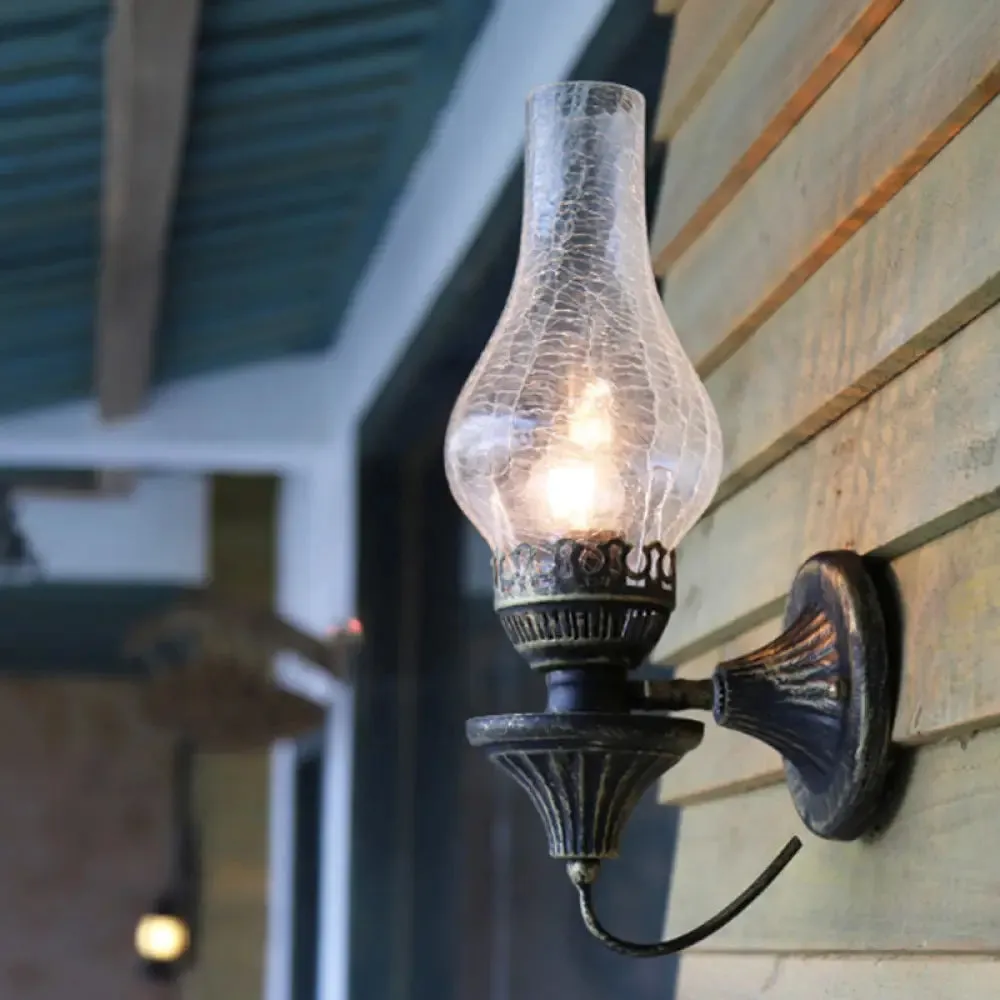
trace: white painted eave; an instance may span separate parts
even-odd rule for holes
[[[31,411],[0,419],[0,466],[68,468],[180,469],[194,471],[273,472],[297,471],[310,465],[328,437],[323,419],[325,395],[332,390],[321,356],[298,356],[184,380],[155,392],[146,411],[129,420],[111,424],[101,423],[95,401],[85,401]]]
[[[64,496],[15,491],[13,505],[18,526],[28,538],[46,582],[115,583],[152,583],[201,587],[208,579],[209,483],[203,475],[175,474],[141,477],[132,492],[123,496]]]

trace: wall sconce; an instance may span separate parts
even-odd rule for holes
[[[158,981],[171,981],[179,974],[190,951],[192,935],[191,928],[181,906],[169,897],[162,897],[149,911],[141,916],[136,926],[134,942],[136,951],[149,977]]]
[[[624,824],[642,793],[702,740],[703,724],[672,714],[690,708],[710,711],[716,723],[765,741],[784,756],[787,785],[806,827],[822,837],[850,840],[871,826],[887,772],[893,707],[883,619],[875,589],[856,553],[830,552],[810,558],[793,580],[783,635],[753,654],[718,666],[711,680],[640,682],[629,677],[655,647],[675,607],[675,547],[708,507],[718,485],[722,463],[721,435],[714,407],[662,309],[648,251],[644,183],[644,97],[612,84],[576,82],[543,87],[529,98],[524,215],[518,266],[509,298],[497,328],[456,403],[446,438],[446,467],[454,498],[493,549],[495,606],[509,639],[532,667],[545,674],[548,696],[545,712],[471,719],[467,735],[528,792],[545,826],[551,855],[566,862],[588,930],[608,947],[635,957],[664,956],[699,942],[734,918],[767,888],[802,846],[794,837],[752,885],[706,924],[676,939],[648,945],[620,941],[601,926],[593,910],[591,888],[603,859],[616,857]]]
[[[147,977],[155,981],[171,982],[193,962],[195,947],[195,926],[198,902],[199,871],[197,841],[191,809],[193,777],[193,745],[185,740],[179,740],[175,746],[173,768],[172,844],[171,871],[168,890],[161,895],[150,909],[139,917],[134,934],[134,947]]]

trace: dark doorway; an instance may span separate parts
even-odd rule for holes
[[[295,769],[294,814],[295,818],[293,884],[294,900],[293,908],[292,983],[292,1000],[316,1000],[318,984],[320,869],[322,830],[323,746],[322,733],[299,743]]]

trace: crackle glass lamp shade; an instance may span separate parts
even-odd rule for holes
[[[147,913],[140,918],[137,924],[135,934],[135,948],[138,955],[145,962],[156,964],[170,964],[178,962],[187,952],[190,946],[190,931],[187,924],[180,916],[169,913]]]
[[[577,542],[597,553],[596,560],[620,556],[636,571],[649,555],[671,552],[708,506],[719,482],[722,455],[719,424],[712,404],[665,313],[654,281],[646,227],[643,96],[629,88],[605,83],[572,82],[542,87],[529,96],[524,209],[519,258],[513,285],[497,328],[457,400],[446,437],[446,467],[451,489],[461,509],[490,544],[499,570],[528,551],[558,560],[561,546]],[[600,547],[612,541],[623,543],[614,553]]]

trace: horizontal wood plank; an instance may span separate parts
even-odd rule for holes
[[[824,841],[804,832],[784,784],[689,808],[682,812],[668,907],[667,932],[672,935],[689,929],[733,897],[757,876],[791,834],[801,834],[806,846],[787,869],[750,909],[699,947],[703,951],[832,952],[894,952],[905,951],[995,953],[1000,951],[1000,923],[997,919],[997,900],[1000,896],[1000,856],[992,848],[1000,802],[1000,732],[994,731],[970,739],[922,749],[916,754],[907,788],[894,820],[877,840],[846,843]]]
[[[895,558],[1000,505],[1000,307],[994,307],[976,320],[703,519],[681,545],[678,558],[679,606],[655,655],[663,662],[681,662],[779,612],[797,567],[814,552],[841,547]]]
[[[947,998],[966,1000],[993,1000],[1000,995],[1000,958],[943,956],[911,957],[738,955],[724,956],[689,954],[681,958],[676,1000],[874,1000],[941,1000]]]
[[[717,502],[735,492],[998,300],[1000,292],[1000,99],[993,101],[965,130],[767,321],[742,348],[708,378],[707,386],[720,417],[725,445],[723,481]]]
[[[672,137],[704,95],[769,5],[772,0],[689,0],[677,17],[654,132],[655,139],[664,140]]]
[[[688,353],[703,373],[712,371],[737,349],[789,297],[1000,91],[1000,5],[991,0],[905,0],[796,127],[671,270],[665,297],[667,311]],[[704,162],[711,161],[711,148],[698,151]],[[776,13],[773,6],[761,24]]]
[[[696,112],[674,130],[652,241],[657,268],[666,271],[721,211],[857,53],[901,0],[777,0],[739,49],[717,70],[718,79]],[[676,30],[679,43],[684,17],[679,16]]]
[[[996,668],[996,652],[1000,644],[1000,511],[994,511],[892,562],[891,570],[902,613],[901,684],[893,738],[910,746],[997,725],[1000,720],[1000,672]],[[779,756],[767,746],[741,734],[709,725],[702,745],[665,776],[660,787],[661,802],[680,804],[720,797],[781,780],[782,768]],[[717,663],[755,649],[780,633],[781,619],[773,619],[726,644],[681,666],[677,672],[680,677],[708,677]]]

